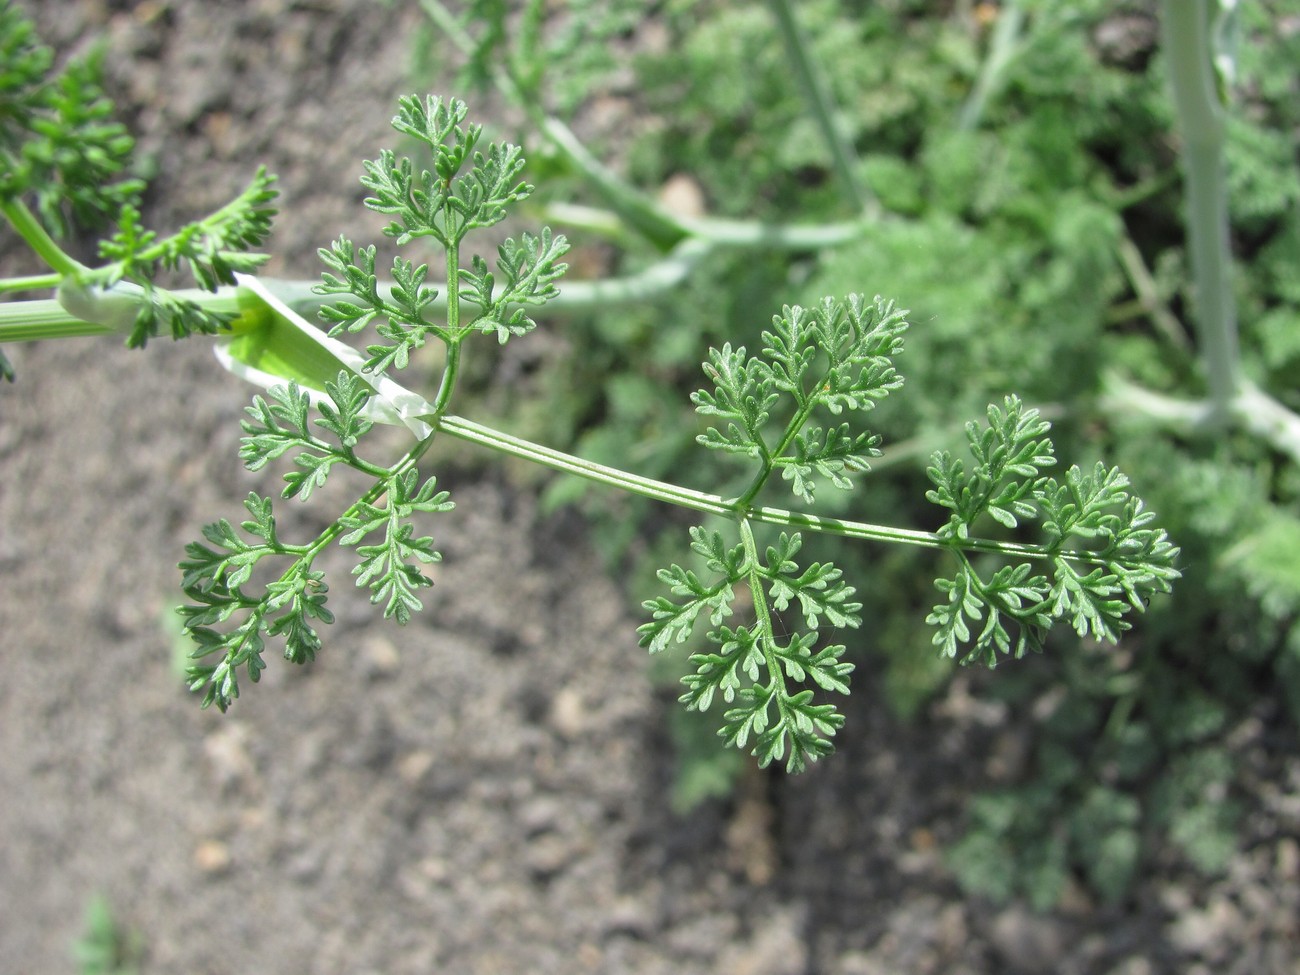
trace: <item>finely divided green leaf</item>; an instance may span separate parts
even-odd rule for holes
[[[657,572],[658,579],[669,588],[671,596],[660,596],[642,603],[643,608],[652,614],[652,620],[639,627],[640,643],[652,653],[658,653],[689,638],[700,615],[705,613],[711,626],[718,627],[731,612],[731,604],[735,597],[733,586],[744,576],[744,551],[742,546],[727,548],[720,532],[712,531],[697,526],[690,529],[691,549],[704,560],[707,570],[718,578],[705,583],[692,571],[675,564]]]
[[[715,693],[719,693],[725,703],[731,704],[742,686],[742,674],[751,682],[758,681],[760,668],[764,662],[757,635],[751,627],[743,626],[734,629],[724,626],[720,626],[710,634],[710,640],[718,646],[717,652],[693,654],[689,661],[696,666],[696,671],[681,678],[688,690],[678,699],[690,710],[707,711],[712,704]]]
[[[385,602],[384,614],[405,625],[423,605],[415,592],[433,584],[420,570],[417,565],[441,561],[441,554],[434,549],[434,539],[428,536],[416,537],[413,523],[408,520],[414,512],[444,512],[454,508],[447,492],[436,492],[436,479],[430,477],[417,491],[418,473],[411,469],[403,475],[390,475],[386,481],[387,504],[383,507],[362,500],[338,521],[347,532],[338,541],[343,545],[356,545],[361,560],[354,570],[358,586],[370,587],[372,603]],[[364,538],[382,530],[382,539],[368,544],[359,544]]]
[[[513,336],[522,335],[536,327],[536,322],[527,312],[526,308],[540,306],[559,294],[555,283],[568,269],[559,259],[570,250],[564,235],[553,235],[549,228],[544,228],[540,238],[524,232],[519,241],[508,239],[500,246],[497,272],[503,283],[501,294],[494,296],[496,277],[481,258],[474,256],[471,270],[462,272],[462,294],[465,299],[479,306],[482,311],[469,326],[487,334],[495,333],[502,344]]]
[[[1006,527],[1015,528],[1020,520],[1037,518],[1038,492],[1046,482],[1040,475],[1041,469],[1056,463],[1051,443],[1044,435],[1051,426],[1033,409],[1027,409],[1017,397],[1007,396],[1002,409],[989,405],[985,427],[972,422],[967,425],[967,438],[974,465],[968,473],[963,463],[944,450],[935,454],[927,473],[935,488],[926,494],[931,502],[953,510],[948,523],[938,530],[942,537],[962,539],[969,537],[973,524],[985,513]]]
[[[852,475],[868,469],[868,457],[878,456],[879,438],[846,422],[827,427],[809,424],[818,408],[837,415],[847,410],[867,411],[902,383],[891,358],[902,351],[902,335],[908,325],[904,314],[879,297],[869,306],[856,294],[844,299],[825,298],[814,308],[787,305],[764,334],[762,356],[747,356],[744,348],[711,349],[704,370],[714,384],[714,391],[698,390],[691,398],[701,416],[718,416],[729,422],[710,428],[696,440],[706,447],[754,459],[762,465],[755,483],[759,486],[777,469],[805,503],[813,502],[817,478],[825,478],[841,489],[852,488]]]

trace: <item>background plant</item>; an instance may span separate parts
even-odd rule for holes
[[[108,900],[101,895],[95,895],[88,900],[85,913],[84,933],[73,946],[72,953],[80,975],[137,975],[144,953],[142,937],[138,932],[125,928],[116,917]]]

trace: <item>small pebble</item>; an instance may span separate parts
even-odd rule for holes
[[[1027,972],[1046,972],[1054,970],[1065,952],[1067,940],[1065,926],[1053,918],[1035,914],[1022,907],[1014,906],[1004,910],[993,920],[989,934],[994,947],[1014,969]]]
[[[571,688],[566,688],[559,691],[552,700],[549,714],[550,722],[559,734],[567,738],[574,738],[584,730],[586,723],[585,707],[580,692]]]
[[[225,872],[230,866],[232,862],[232,857],[228,847],[225,843],[217,840],[206,840],[199,843],[194,852],[194,861],[199,870],[206,874],[213,875]]]

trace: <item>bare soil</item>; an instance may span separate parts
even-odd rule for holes
[[[534,496],[470,464],[440,473],[459,505],[433,528],[445,553],[425,613],[405,629],[381,622],[338,572],[331,603],[341,615],[318,662],[302,670],[277,660],[228,715],[201,711],[177,676],[177,558],[207,520],[239,517],[248,490],[272,491],[276,475],[251,476],[237,464],[238,419],[251,390],[218,368],[204,342],[155,342],[142,355],[107,339],[16,348],[17,384],[0,392],[0,972],[47,974],[75,970],[70,954],[89,895],[100,891],[145,942],[147,973],[336,973],[858,975],[1009,972],[1280,975],[1300,971],[1300,767],[1293,744],[1266,743],[1258,727],[1241,730],[1240,759],[1259,769],[1242,854],[1226,876],[1209,883],[1173,863],[1144,877],[1123,909],[1102,909],[1080,892],[1053,915],[962,898],[943,860],[942,846],[960,833],[966,796],[999,780],[998,749],[1035,731],[958,680],[911,725],[893,719],[878,687],[860,670],[838,755],[797,780],[755,771],[731,797],[677,817],[666,800],[673,772],[662,697],[652,688],[627,604],[574,514],[540,515]],[[404,91],[417,9],[362,0],[28,0],[46,38],[64,53],[106,40],[109,85],[157,170],[146,217],[162,228],[226,201],[261,162],[281,176],[282,206],[269,274],[307,278],[319,273],[314,251],[341,232],[370,240],[378,224],[360,208],[359,163],[383,145],[396,96]],[[4,237],[3,269],[30,271]]]

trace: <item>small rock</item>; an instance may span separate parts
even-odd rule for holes
[[[1005,909],[994,918],[989,933],[990,940],[1009,965],[1018,970],[1029,972],[1045,972],[1055,970],[1066,949],[1067,931],[1062,923],[1050,917],[1034,914],[1019,905]]]
[[[703,189],[698,181],[688,174],[679,172],[669,177],[658,192],[658,202],[669,213],[679,217],[690,218],[700,218],[706,213],[706,207]]]
[[[204,740],[203,748],[218,789],[222,791],[231,790],[237,786],[248,786],[255,778],[254,764],[246,746],[249,734],[244,725],[235,720],[224,723]]]
[[[525,859],[529,871],[536,880],[547,881],[563,871],[574,860],[574,851],[570,843],[554,833],[548,833],[528,843]]]
[[[435,755],[430,750],[415,750],[402,757],[397,764],[397,770],[400,780],[409,786],[419,783],[435,762]]]
[[[563,813],[563,805],[558,799],[548,796],[540,796],[526,803],[519,812],[518,820],[524,831],[525,835],[531,838],[557,829],[561,821]]]
[[[549,714],[550,722],[559,734],[566,738],[574,738],[584,730],[586,723],[585,705],[579,692],[571,688],[564,688],[557,693],[551,703]]]
[[[196,847],[194,854],[194,861],[199,870],[205,874],[212,875],[223,873],[230,868],[233,859],[227,845],[219,840],[212,839],[203,841]]]
[[[1212,950],[1215,945],[1224,943],[1231,938],[1231,933],[1240,929],[1243,924],[1243,918],[1234,904],[1225,897],[1215,897],[1203,910],[1191,910],[1178,917],[1168,926],[1167,931],[1170,942],[1181,952],[1193,955],[1202,955]]]
[[[399,652],[391,641],[381,636],[375,636],[366,640],[361,646],[360,661],[365,676],[371,680],[377,680],[393,676],[400,668],[401,661]]]
[[[641,899],[629,897],[620,897],[613,905],[603,920],[603,930],[606,935],[625,935],[642,939],[649,939],[658,928],[658,921],[652,908]]]

